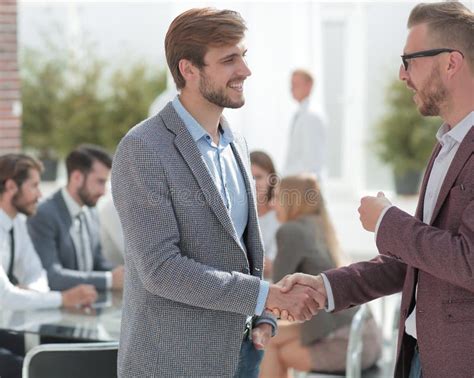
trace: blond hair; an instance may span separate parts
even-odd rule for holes
[[[314,84],[314,78],[310,71],[309,71],[305,69],[297,69],[292,72],[292,76],[294,75],[298,75],[302,77],[305,81],[312,85]]]
[[[339,267],[345,264],[345,258],[342,254],[336,234],[328,213],[315,175],[307,174],[302,174],[283,178],[278,186],[278,200],[285,213],[286,220],[291,221],[307,215],[315,215],[321,220],[323,236],[331,257],[335,265]]]
[[[421,3],[414,7],[410,14],[407,24],[408,28],[421,24],[427,23],[428,28],[432,41],[440,45],[433,46],[433,48],[448,48],[460,50],[465,58],[472,73],[474,73],[474,13],[468,8],[459,2],[444,2],[442,3]]]

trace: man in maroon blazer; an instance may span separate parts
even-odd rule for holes
[[[322,309],[338,311],[387,295],[402,291],[402,296],[397,359],[395,377],[466,377],[474,377],[474,224],[474,14],[459,2],[418,4],[412,11],[408,21],[409,32],[399,73],[400,78],[414,93],[414,100],[421,114],[428,116],[440,116],[444,121],[436,136],[438,140],[424,176],[417,210],[414,217],[394,206],[380,193],[375,197],[363,197],[359,210],[361,222],[365,229],[376,233],[376,242],[380,255],[372,260],[325,272],[319,276],[297,274],[283,279],[284,291],[296,283],[305,284],[314,287],[328,299],[319,302]]]

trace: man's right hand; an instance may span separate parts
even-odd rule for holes
[[[97,292],[94,286],[90,285],[82,284],[69,289],[62,292],[62,307],[70,307],[87,306],[93,304],[97,299]]]
[[[321,295],[319,292],[308,286],[296,285],[284,293],[279,285],[272,284],[270,287],[269,292],[265,306],[272,311],[276,310],[281,313],[285,309],[288,313],[287,318],[294,320],[301,321],[310,320],[313,316],[317,314],[320,309],[317,301],[322,301]]]
[[[120,265],[118,266],[112,270],[112,289],[116,290],[120,290],[123,289],[124,268],[123,266],[124,265]]]

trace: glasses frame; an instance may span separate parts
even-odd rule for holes
[[[430,57],[438,55],[442,53],[449,52],[447,53],[456,52],[460,53],[463,58],[464,58],[464,56],[462,52],[458,50],[454,49],[446,48],[439,48],[437,49],[433,49],[420,51],[408,54],[401,55],[402,61],[402,63],[405,69],[405,71],[407,71],[409,66],[409,60],[411,59],[423,57]]]

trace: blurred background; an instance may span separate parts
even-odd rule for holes
[[[69,150],[84,142],[102,145],[112,152],[128,129],[143,119],[156,113],[175,94],[174,83],[169,79],[164,54],[164,37],[170,22],[182,11],[192,7],[210,6],[238,10],[247,22],[248,62],[253,74],[245,83],[246,105],[239,110],[224,110],[230,124],[244,134],[251,150],[264,150],[274,159],[277,169],[281,170],[285,157],[291,118],[297,106],[290,93],[291,70],[304,67],[314,74],[316,81],[312,102],[327,121],[328,131],[326,178],[324,188],[341,242],[349,253],[366,256],[376,253],[372,235],[361,230],[356,209],[361,195],[382,190],[411,212],[416,197],[395,196],[395,177],[414,174],[414,189],[403,194],[416,194],[421,173],[435,140],[434,135],[440,120],[419,118],[411,99],[412,95],[397,80],[406,34],[406,19],[415,2],[261,1],[167,1],[127,2],[2,0],[0,16],[0,153],[21,149],[39,156],[50,169],[44,176],[46,194],[58,186],[64,178],[62,159]]]

